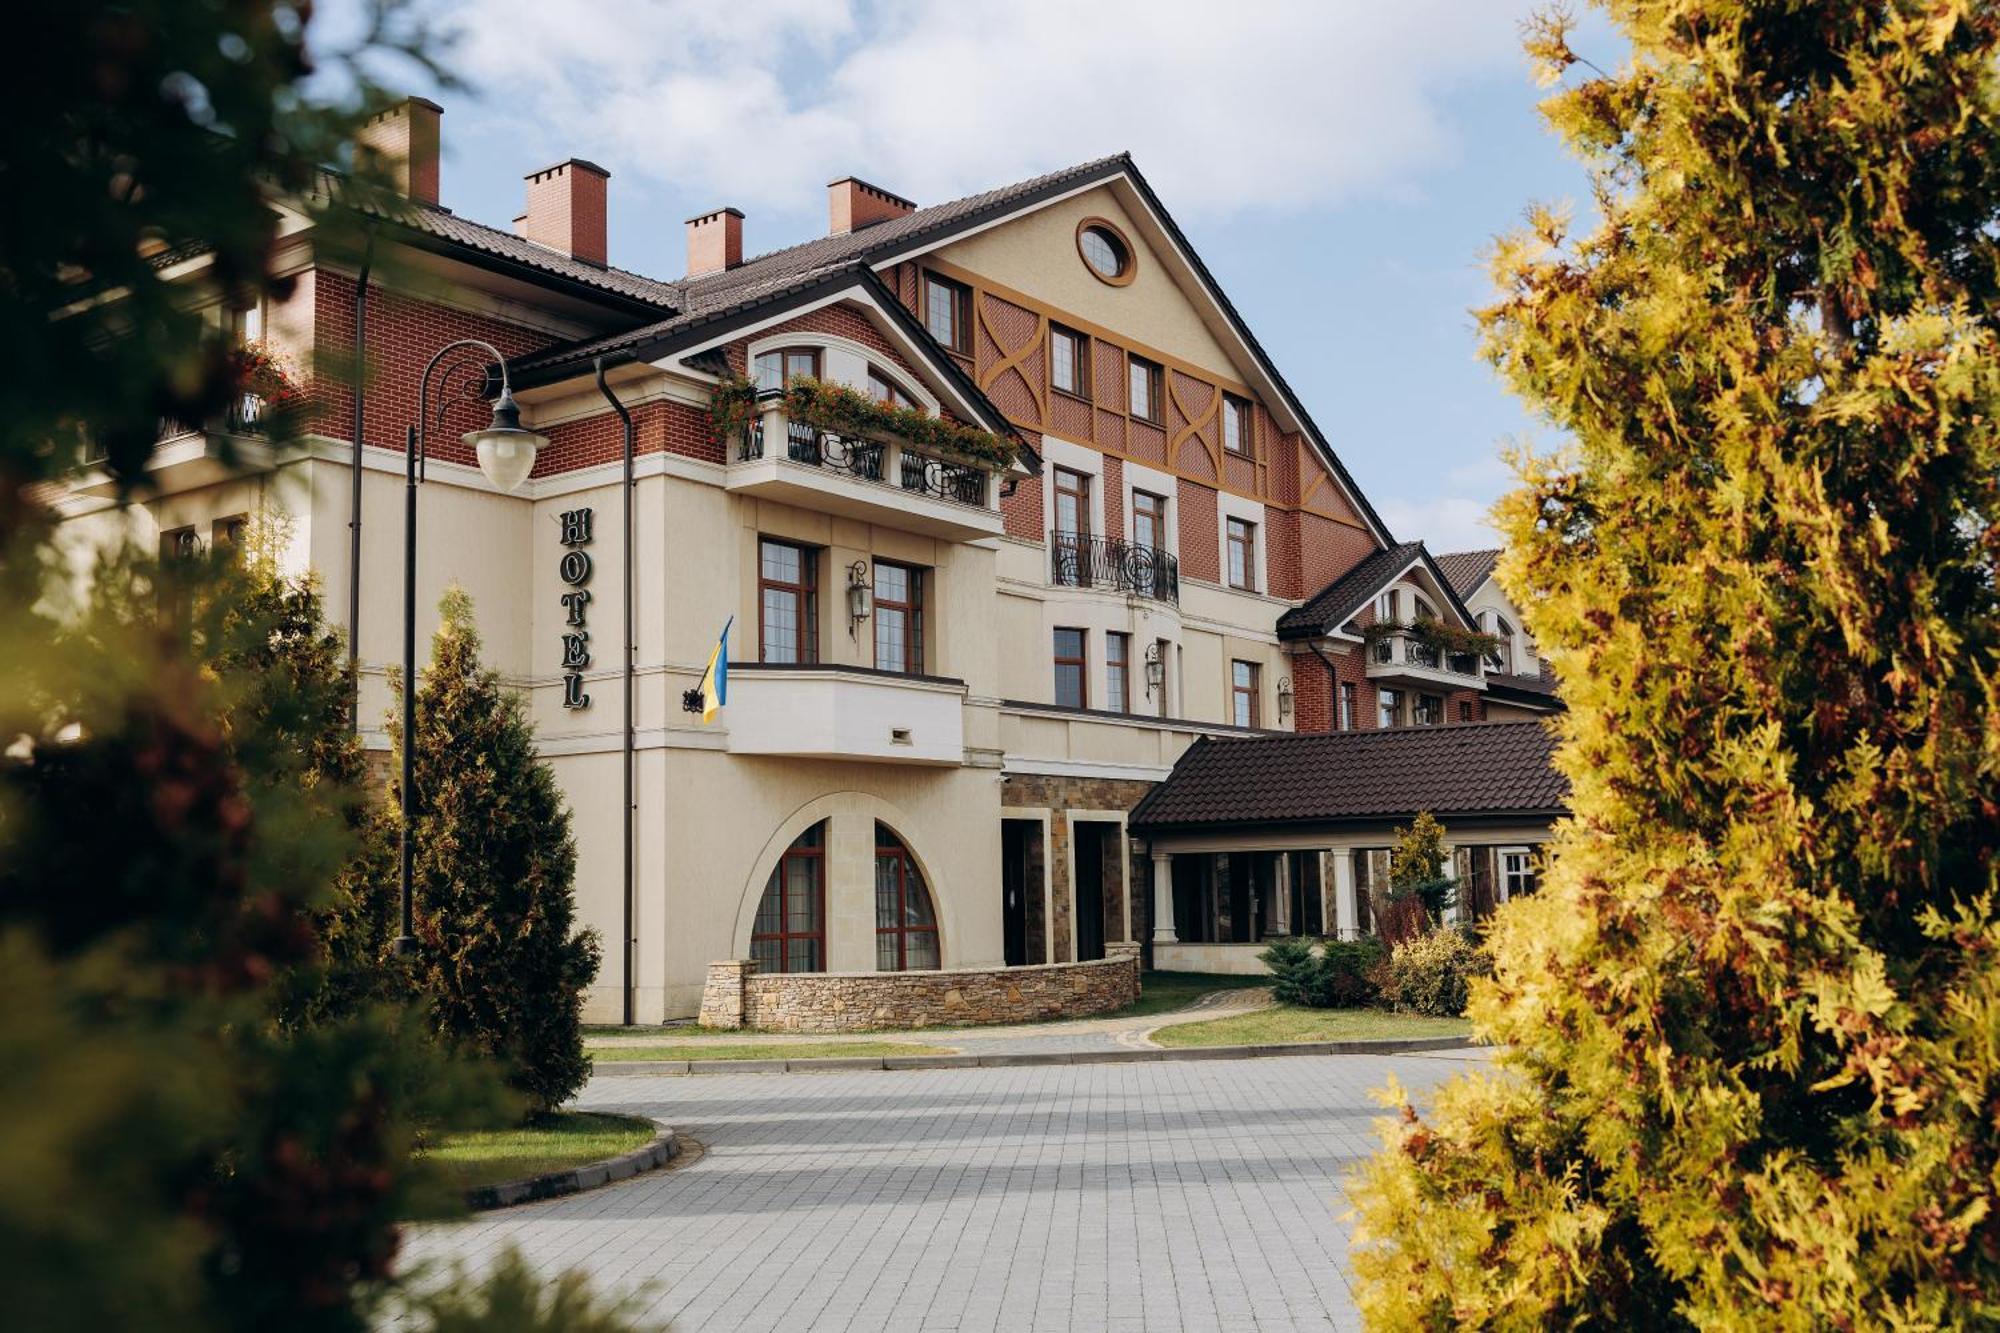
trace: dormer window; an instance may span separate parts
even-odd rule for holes
[[[820,378],[820,352],[814,348],[787,348],[760,353],[754,358],[752,376],[760,392],[780,390],[791,379],[798,376]]]
[[[1494,635],[1499,641],[1495,648],[1486,655],[1484,660],[1488,670],[1502,674],[1512,674],[1514,629],[1501,616],[1491,611],[1481,612],[1481,627],[1486,633]]]
[[[892,407],[921,411],[918,404],[894,381],[871,364],[868,379],[868,392],[871,397]]]

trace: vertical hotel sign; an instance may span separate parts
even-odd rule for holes
[[[565,610],[564,629],[561,636],[561,665],[563,685],[563,706],[567,709],[587,709],[591,699],[583,690],[583,670],[591,665],[586,612],[592,596],[587,587],[594,569],[591,557],[584,548],[592,542],[593,509],[587,507],[559,513],[560,543],[564,549],[559,564],[559,575],[566,589],[559,598]]]

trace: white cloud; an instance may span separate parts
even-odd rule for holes
[[[1491,501],[1472,499],[1457,494],[1416,498],[1394,497],[1376,500],[1376,508],[1395,537],[1401,541],[1422,540],[1433,554],[1498,547],[1502,541],[1490,522]]]
[[[505,119],[514,137],[550,153],[601,151],[614,173],[639,173],[706,201],[788,211],[818,209],[826,180],[851,172],[929,202],[1129,147],[1177,211],[1196,217],[1308,208],[1407,189],[1418,172],[1451,160],[1454,145],[1438,100],[1459,79],[1519,68],[1513,28],[1523,4],[1446,0],[1241,0],[1228,6],[1179,0],[958,0],[940,4],[908,0],[652,0],[614,5],[557,4],[542,0],[464,0],[443,12],[465,34],[450,59],[480,100],[479,117]]]

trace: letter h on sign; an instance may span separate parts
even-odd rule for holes
[[[560,513],[561,544],[565,549],[559,564],[559,576],[570,589],[559,597],[566,613],[565,624],[572,630],[562,634],[563,706],[569,710],[589,707],[590,697],[583,690],[582,670],[591,664],[585,612],[592,596],[585,588],[592,574],[593,564],[588,553],[578,548],[591,542],[593,510],[587,507]]]

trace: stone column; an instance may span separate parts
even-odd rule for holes
[[[1291,852],[1281,852],[1276,857],[1270,909],[1267,914],[1270,922],[1270,933],[1274,938],[1293,934],[1289,911],[1290,906]]]
[[[1153,943],[1158,944],[1178,943],[1174,920],[1174,898],[1171,860],[1171,853],[1155,850],[1152,854],[1154,906]]]
[[[755,964],[751,959],[716,960],[709,964],[701,1001],[698,1021],[701,1026],[722,1029],[741,1029],[744,1025],[744,991],[746,978],[755,972]]]
[[[1450,844],[1443,844],[1445,877],[1453,881],[1454,886],[1453,905],[1445,910],[1442,915],[1442,925],[1454,925],[1464,918],[1464,907],[1458,900],[1459,894],[1465,891],[1468,886],[1457,884],[1457,866],[1454,846]]]
[[[1353,852],[1347,848],[1337,848],[1327,853],[1333,871],[1336,917],[1336,937],[1345,940],[1359,938],[1360,932],[1354,879]]]

